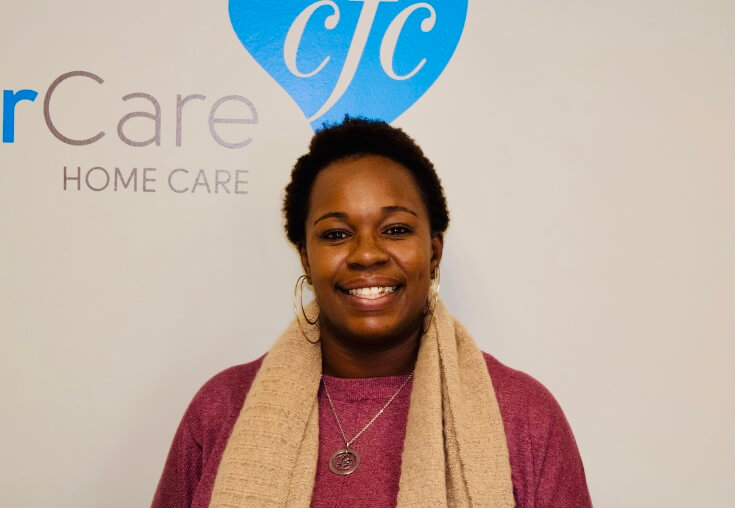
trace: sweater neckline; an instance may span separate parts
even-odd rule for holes
[[[343,378],[326,375],[323,378],[328,387],[330,395],[333,400],[349,401],[372,400],[386,400],[393,396],[406,379],[406,375],[363,378]],[[411,379],[396,397],[396,400],[406,399],[410,396],[413,379]],[[320,397],[324,397],[324,384],[322,383],[319,390]]]

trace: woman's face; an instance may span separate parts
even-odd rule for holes
[[[311,279],[320,309],[320,324],[322,337],[366,345],[385,344],[418,336],[429,291],[431,275],[441,259],[443,240],[441,234],[431,234],[428,212],[411,173],[401,164],[382,156],[368,155],[343,160],[330,164],[319,173],[311,190],[310,205],[306,221],[306,241],[300,252],[305,271]]]

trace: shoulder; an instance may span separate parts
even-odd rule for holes
[[[563,415],[561,408],[549,390],[533,377],[521,371],[508,367],[489,354],[483,353],[484,358],[495,390],[497,399],[505,420],[524,419],[533,418],[537,423],[539,418],[546,419],[553,419]]]
[[[571,431],[561,407],[548,389],[530,375],[506,366],[489,354],[483,353],[494,388],[504,424],[509,447],[518,453],[522,452],[525,457],[537,464],[541,459],[540,454],[544,451],[549,440],[561,431],[571,437]]]
[[[529,375],[506,366],[490,355],[483,353],[494,388],[504,426],[510,459],[515,495],[518,506],[552,507],[557,508],[565,507],[575,508],[591,506],[584,470],[575,439],[563,411],[554,397],[541,383]]]
[[[201,387],[194,397],[194,401],[211,401],[234,396],[240,391],[249,389],[250,386],[262,363],[264,357],[261,357],[251,362],[233,366],[223,370],[212,377]]]
[[[193,506],[207,506],[219,462],[233,425],[262,362],[261,358],[252,362],[228,368],[213,377],[202,386],[193,398],[184,415],[173,439],[159,483],[152,503],[152,507]]]
[[[253,361],[225,369],[212,377],[202,386],[194,396],[184,417],[184,423],[194,435],[200,435],[207,429],[211,429],[238,415],[254,379],[262,363],[263,356]]]

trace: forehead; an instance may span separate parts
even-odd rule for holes
[[[310,197],[309,216],[337,211],[353,214],[376,212],[387,206],[403,206],[411,208],[420,216],[429,217],[417,184],[411,172],[401,164],[386,157],[375,155],[365,155],[358,158],[350,158],[331,163],[319,172],[312,188]]]

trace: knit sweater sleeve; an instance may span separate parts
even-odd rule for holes
[[[489,355],[484,355],[492,379],[504,424],[509,451],[516,504],[520,508],[584,508],[592,506],[587,486],[583,464],[570,426],[559,404],[545,387],[528,375],[505,366]]]
[[[157,508],[190,507],[192,503],[193,497],[201,475],[202,463],[202,446],[193,435],[188,423],[189,411],[187,411],[176,432],[152,503],[152,507]]]
[[[218,466],[231,431],[242,407],[244,400],[262,361],[262,357],[254,362],[229,368],[210,379],[196,394],[189,405],[174,436],[168,456],[152,502],[152,508],[196,508],[208,506]]]

